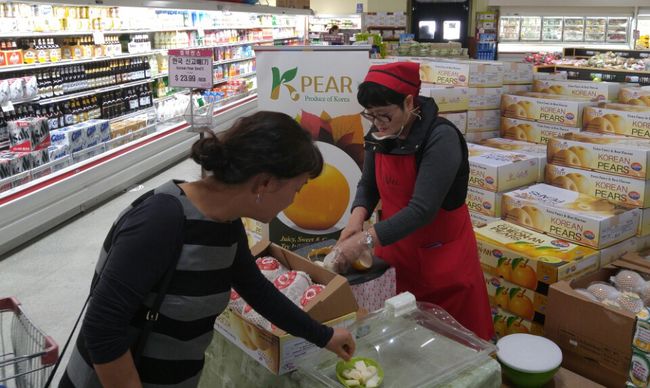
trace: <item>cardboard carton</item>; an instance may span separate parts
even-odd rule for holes
[[[467,133],[499,131],[500,116],[500,112],[499,108],[494,110],[471,110],[467,112]]]
[[[502,137],[510,139],[536,143],[541,144],[547,144],[550,138],[561,137],[565,134],[570,133],[580,132],[581,129],[554,124],[547,124],[534,121],[509,118],[505,117],[501,117],[500,133]]]
[[[501,217],[501,193],[498,193],[470,186],[468,186],[466,201],[469,210],[483,214],[492,217]]]
[[[599,251],[600,257],[600,267],[603,268],[615,261],[620,259],[627,254],[636,252],[640,250],[639,244],[640,240],[639,237],[633,237],[628,239],[614,245],[610,247],[605,248]]]
[[[429,85],[426,87],[421,88],[420,95],[426,95],[434,99],[439,109],[439,113],[456,112],[468,110],[469,104],[469,89],[465,87],[459,87],[439,85]]]
[[[502,86],[502,94],[514,94],[518,92],[528,92],[532,91],[532,84],[527,84],[505,85]]]
[[[583,124],[585,130],[593,132],[609,134],[622,135],[650,139],[650,107],[619,104],[601,104],[597,107],[586,107],[583,114]]]
[[[466,141],[473,143],[478,143],[486,139],[494,138],[499,136],[499,131],[486,131],[484,132],[480,132],[466,133],[465,136]]]
[[[642,259],[635,262],[627,259],[637,254],[628,254],[624,258],[594,273],[572,281],[563,281],[551,286],[549,296],[545,326],[546,336],[562,348],[564,366],[594,381],[607,386],[625,386],[632,356],[632,346],[636,323],[636,315],[622,309],[590,300],[578,293],[575,289],[588,287],[592,281],[607,281],[622,268],[631,269],[646,274],[650,273],[646,263]]]
[[[525,319],[543,324],[545,319],[547,301],[547,296],[538,293],[510,282],[498,276],[495,276],[488,273],[484,273],[484,277],[487,289],[489,302],[491,306],[499,308],[509,313]]]
[[[485,226],[493,222],[501,220],[499,219],[501,218],[487,216],[484,214],[478,212],[472,211],[470,208],[469,214],[470,212],[470,217],[472,224],[474,228],[480,228]]]
[[[215,329],[273,373],[280,375],[295,370],[298,358],[319,350],[316,346],[302,339],[294,337],[276,328],[271,331],[266,330],[247,321],[238,313],[229,308],[216,319]],[[293,253],[267,241],[263,241],[252,248],[254,256],[272,255],[285,266],[291,269],[306,272],[314,282],[325,285],[325,289],[306,305],[304,309],[313,319],[331,326],[347,326],[355,321],[358,306],[347,281],[344,277],[328,271]]]
[[[570,127],[581,127],[583,110],[585,107],[595,105],[590,100],[573,97],[531,92],[522,92],[515,94],[503,94],[501,102],[501,109],[504,116],[511,118],[525,119],[537,121],[550,124],[557,124]]]
[[[499,88],[469,88],[468,91],[469,101],[467,110],[492,110],[500,108],[501,95],[503,94],[503,90],[500,86]]]
[[[471,87],[501,87],[503,84],[503,66],[502,62],[488,61],[448,60],[425,60],[421,62],[420,74],[422,82],[428,82],[438,84]]]
[[[504,219],[517,224],[543,233],[597,249],[607,247],[631,237],[635,235],[639,225],[640,209],[626,209],[604,200],[576,192],[544,184],[538,184],[527,188],[504,193],[502,199],[502,212]]]
[[[537,179],[539,174],[538,159],[527,154],[497,150],[493,148],[468,143],[470,171],[469,185],[472,186],[495,192],[500,192],[534,183]]]
[[[503,220],[499,220],[475,230],[480,261],[484,272],[494,276],[499,276],[510,282],[544,295],[548,295],[548,286],[560,280],[577,278],[583,274],[595,271],[599,264],[599,256],[597,251],[527,229]]]
[[[519,62],[504,62],[504,76],[503,83],[511,85],[514,84],[529,84],[533,82],[533,67],[531,63]]]
[[[533,79],[536,80],[567,80],[568,75],[567,72],[554,72],[550,73],[544,72],[534,72],[533,75]]]
[[[650,153],[650,140],[635,139],[627,137],[607,135],[587,132],[569,133],[560,138],[554,138],[549,141],[547,150],[548,154],[548,163],[559,165],[586,169],[639,179],[650,179],[649,165]]]
[[[650,235],[650,208],[646,208],[641,210],[641,219],[639,223],[638,231],[637,232],[637,236],[642,237],[649,235]]]
[[[548,164],[545,171],[545,181],[547,184],[599,198],[627,207],[639,207],[641,208],[650,207],[650,181],[641,180],[628,177],[620,176],[582,169]]]
[[[538,158],[539,162],[539,174],[537,182],[542,182],[544,179],[544,171],[546,164],[547,155],[546,154],[546,146],[532,143],[504,138],[492,138],[481,141],[482,145],[503,150],[527,154]]]
[[[464,134],[466,133],[467,125],[467,112],[453,112],[449,113],[442,113],[438,115],[443,117],[451,122]]]
[[[650,87],[622,87],[619,92],[618,99],[619,103],[642,106],[650,106]]]
[[[492,307],[492,314],[495,332],[498,338],[511,334],[520,333],[530,334],[544,336],[544,328],[542,324],[530,321],[518,316],[517,316],[497,307]]]
[[[571,80],[535,80],[533,83],[533,91],[537,92],[578,97],[582,97],[604,101],[616,101],[620,88],[620,83],[612,82],[599,82]]]

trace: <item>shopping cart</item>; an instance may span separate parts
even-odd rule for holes
[[[57,361],[58,353],[58,347],[51,337],[47,336],[33,324],[31,320],[24,314],[20,303],[16,298],[0,298],[0,388],[42,388],[47,380],[49,371]]]

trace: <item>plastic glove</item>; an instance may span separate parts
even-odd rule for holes
[[[350,266],[358,260],[363,259],[367,262],[368,258],[370,258],[370,264],[372,261],[372,251],[366,243],[365,232],[359,231],[345,240],[338,243],[332,251],[335,252],[330,260],[334,262],[334,270],[338,273],[345,273],[349,270]]]

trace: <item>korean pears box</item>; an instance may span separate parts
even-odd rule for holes
[[[501,102],[501,109],[503,116],[511,118],[531,120],[549,124],[557,124],[569,127],[581,127],[583,111],[585,107],[595,105],[590,99],[531,92],[521,92],[514,94],[503,94]]]
[[[640,210],[623,208],[604,200],[576,192],[544,184],[538,184],[526,188],[504,193],[502,199],[502,210],[503,218],[513,223],[559,238],[597,249],[604,248],[636,235],[640,220]]]
[[[535,80],[533,83],[533,91],[536,92],[594,99],[604,101],[616,101],[620,90],[620,83],[614,82],[598,82],[588,81],[566,80]]]
[[[521,153],[505,151],[479,145],[468,143],[470,171],[469,185],[490,191],[499,192],[519,187],[536,182],[539,174],[539,159],[533,156]]]
[[[501,137],[509,139],[535,143],[542,144],[547,144],[550,139],[563,136],[568,133],[580,132],[582,128],[568,127],[562,125],[542,123],[529,120],[517,119],[505,117],[501,117],[500,133]]]
[[[635,179],[630,177],[620,176],[577,168],[547,164],[545,171],[545,182],[554,186],[599,198],[627,207],[636,207],[643,208],[650,207],[650,181]]]
[[[631,177],[638,179],[650,179],[648,168],[650,164],[650,140],[637,139],[628,137],[608,135],[588,132],[566,134],[562,137],[554,138],[549,140],[547,150],[547,157],[548,163],[565,166],[604,172],[617,175]]]
[[[646,139],[650,139],[650,107],[611,103],[609,104],[601,104],[596,107],[586,107],[583,113],[583,121],[584,129],[588,131],[607,134],[631,136]]]
[[[599,255],[596,250],[540,233],[503,220],[499,220],[475,230],[480,261],[484,272],[494,276],[499,276],[510,282],[544,295],[548,295],[548,286],[560,280],[577,278],[583,274],[594,271],[599,267]]]

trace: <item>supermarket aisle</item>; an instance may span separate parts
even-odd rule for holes
[[[0,297],[15,296],[21,301],[26,312],[40,328],[55,339],[62,347],[87,296],[92,275],[102,242],[112,223],[121,210],[140,195],[170,179],[194,180],[200,176],[200,169],[193,161],[188,159],[143,182],[135,188],[122,194],[63,225],[6,257],[0,258]]]

